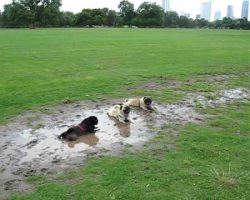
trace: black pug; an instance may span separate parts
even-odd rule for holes
[[[93,116],[91,116],[89,117],[84,119],[81,123],[76,126],[70,128],[65,132],[58,136],[59,139],[64,139],[70,141],[74,141],[78,139],[78,137],[89,133],[94,133],[95,131],[95,125],[99,124],[98,123],[98,121],[97,117]]]

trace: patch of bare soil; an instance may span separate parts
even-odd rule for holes
[[[151,80],[153,81],[150,81],[146,83],[142,84],[136,87],[140,89],[144,89],[146,88],[148,90],[162,90],[167,88],[169,89],[173,89],[178,88],[182,86],[183,82],[178,80],[162,80],[158,82]]]
[[[225,82],[231,79],[234,79],[238,77],[235,75],[227,75],[221,74],[223,75],[200,75],[189,81],[194,82],[205,82],[209,83],[220,82]]]
[[[157,90],[172,89],[176,89],[182,87],[183,85],[190,84],[198,82],[215,83],[213,82],[221,83],[223,82],[224,83],[231,79],[234,79],[238,77],[235,75],[198,75],[189,80],[185,81],[182,81],[174,79],[168,79],[163,77],[159,77],[157,80],[157,82],[155,79],[149,80],[145,83],[140,84],[136,87],[139,89],[145,89],[149,91],[152,90]],[[131,89],[133,88],[129,88],[127,89]]]
[[[155,111],[153,113],[133,108],[130,115],[131,123],[127,124],[122,124],[107,116],[108,109],[113,105],[121,102],[121,100],[113,101],[105,101],[94,103],[79,102],[77,103],[67,102],[55,108],[46,108],[40,113],[27,113],[18,117],[7,125],[0,127],[0,161],[0,199],[5,199],[10,193],[27,191],[30,187],[25,182],[25,178],[34,174],[51,174],[66,168],[72,168],[82,164],[84,160],[94,156],[111,155],[118,155],[125,147],[136,148],[141,147],[145,142],[151,139],[161,131],[163,126],[170,124],[183,124],[192,122],[198,123],[206,118],[195,111],[195,103],[198,99],[207,104],[208,100],[201,95],[191,94],[187,100],[176,104],[169,104],[163,105],[154,103]],[[69,127],[77,124],[90,115],[96,115],[99,121],[97,133],[91,134],[80,137],[77,141],[69,142],[59,140],[57,136]],[[249,99],[249,91],[242,89],[222,91],[217,100],[213,100],[214,103],[219,105],[241,99]]]

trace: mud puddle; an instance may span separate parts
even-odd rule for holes
[[[60,105],[55,108],[46,108],[40,113],[27,113],[17,118],[8,124],[0,127],[0,161],[0,199],[5,199],[7,195],[17,191],[19,192],[26,191],[30,188],[24,181],[26,177],[35,174],[49,174],[61,171],[62,169],[75,167],[86,159],[92,156],[109,155],[119,154],[125,147],[136,148],[152,138],[162,130],[162,126],[169,124],[183,124],[191,122],[198,122],[202,121],[206,118],[195,111],[195,102],[200,101],[207,105],[208,100],[204,96],[195,94],[189,96],[187,100],[178,104],[169,104],[163,105],[154,103],[155,111],[152,113],[138,109],[132,109],[130,115],[131,124],[122,124],[107,116],[108,111],[113,104],[121,102],[121,100],[113,101],[106,101],[94,103],[87,103],[83,102]],[[90,115],[94,115],[99,118],[98,129],[96,133],[80,137],[77,141],[69,142],[58,140],[57,136],[71,126],[77,124]],[[221,92],[219,99],[212,101],[220,101],[220,103],[233,101],[236,99],[249,99],[249,92],[238,88],[238,92],[234,90]]]

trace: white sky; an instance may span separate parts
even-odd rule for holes
[[[62,0],[62,4],[61,10],[66,11],[71,11],[75,13],[79,12],[84,8],[100,8],[107,7],[114,10],[118,11],[118,5],[121,0]],[[201,1],[202,2],[206,0],[170,0],[170,6],[172,10],[176,11],[180,14],[182,11],[186,13],[190,13],[191,17],[195,17],[196,14],[200,14]],[[240,18],[241,14],[241,10],[242,2],[244,0],[212,0],[212,8],[211,17],[213,20],[215,11],[219,10],[222,12],[222,16],[223,18],[226,14],[227,5],[233,5],[234,9],[234,15],[236,18]],[[135,9],[137,9],[140,4],[145,1],[151,2],[155,2],[159,5],[162,5],[162,0],[128,0],[135,5]],[[0,0],[0,10],[3,10],[3,5],[7,4],[12,2],[12,0]],[[250,16],[250,11],[249,14]]]

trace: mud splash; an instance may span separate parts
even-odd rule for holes
[[[114,104],[122,101],[107,101],[95,103],[72,103],[61,105],[55,108],[46,108],[40,113],[28,113],[18,118],[5,126],[0,127],[0,161],[0,199],[5,199],[7,195],[15,191],[20,192],[25,191],[29,188],[25,181],[25,177],[35,174],[47,174],[54,173],[62,169],[75,167],[86,159],[93,156],[108,155],[112,155],[119,154],[125,147],[136,148],[152,138],[162,130],[162,126],[169,124],[183,124],[191,122],[198,123],[206,118],[195,111],[195,105],[198,101],[206,106],[211,105],[219,105],[240,99],[249,99],[249,92],[243,89],[231,90],[221,92],[217,99],[211,101],[202,95],[190,94],[187,100],[178,104],[171,104],[163,105],[154,103],[155,112],[152,113],[137,109],[132,109],[130,116],[131,124],[122,124],[107,116],[108,109]],[[78,124],[81,120],[91,115],[96,115],[99,121],[97,133],[84,136],[73,142],[67,142],[56,139],[58,135],[69,127]]]

